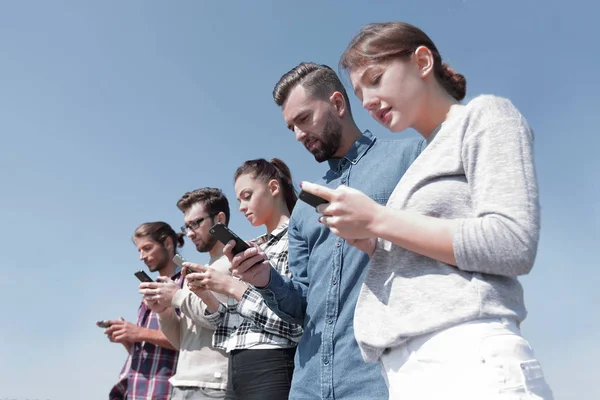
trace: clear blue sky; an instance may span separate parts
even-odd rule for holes
[[[161,219],[180,227],[183,217],[174,205],[184,192],[204,186],[222,187],[235,207],[232,174],[245,159],[278,156],[290,165],[296,182],[320,177],[327,164],[318,165],[287,129],[270,93],[281,75],[302,60],[337,65],[338,56],[363,23],[402,19],[422,28],[433,38],[445,59],[468,79],[468,98],[487,92],[510,98],[528,119],[536,134],[536,152],[542,204],[542,236],[535,268],[523,281],[530,315],[523,325],[524,335],[531,341],[558,398],[598,399],[600,272],[597,255],[600,233],[600,190],[596,183],[600,165],[597,150],[600,145],[596,117],[600,108],[598,68],[598,4],[587,2],[469,0],[405,2],[395,1],[360,2],[307,1],[297,2],[111,1],[4,1],[0,3],[0,228],[3,320],[0,332],[0,397],[63,400],[104,400],[127,355],[120,345],[111,344],[94,324],[97,319],[123,317],[134,321],[140,299],[134,272],[143,266],[129,237],[139,223]],[[352,99],[358,125],[384,138],[392,138]],[[231,227],[245,238],[260,234],[235,211]],[[190,261],[207,261],[188,244],[183,253]]]

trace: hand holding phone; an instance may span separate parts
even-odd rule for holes
[[[141,270],[134,273],[134,275],[142,282],[154,282],[153,280],[145,271]]]
[[[178,266],[185,272],[185,275],[190,274],[194,272],[192,269],[184,267],[182,263],[187,262],[181,255],[177,254],[176,253],[172,260]]]
[[[316,208],[318,206],[321,204],[325,204],[330,202],[320,197],[310,193],[303,190],[301,190],[298,196],[299,199],[312,206]]]
[[[233,239],[236,243],[232,251],[233,255],[235,255],[246,250],[250,248],[250,247],[246,242],[233,232],[227,227],[221,223],[217,223],[210,228],[209,232],[217,238],[221,243],[226,244]]]
[[[99,320],[96,322],[96,326],[100,327],[98,328],[103,328],[105,329],[110,327],[112,325],[106,320]]]

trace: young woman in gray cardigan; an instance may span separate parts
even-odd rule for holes
[[[412,127],[427,139],[428,145],[399,182],[385,207],[379,205],[360,192],[343,186],[334,190],[308,183],[301,185],[304,190],[325,198],[330,203],[318,207],[322,222],[336,234],[371,255],[371,262],[358,299],[354,322],[355,335],[366,362],[381,362],[391,399],[496,399],[553,398],[530,344],[521,335],[519,326],[526,316],[522,287],[516,277],[529,273],[536,257],[540,226],[538,189],[533,153],[533,133],[524,118],[509,100],[490,95],[476,97],[465,105],[460,104],[466,93],[466,79],[443,63],[436,47],[426,34],[412,25],[398,22],[366,25],[351,42],[341,58],[341,67],[348,71],[355,93],[372,117],[394,133]]]

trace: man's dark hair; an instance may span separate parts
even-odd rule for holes
[[[181,199],[177,202],[177,206],[181,211],[185,213],[196,203],[202,203],[206,213],[212,217],[216,216],[220,212],[224,212],[226,220],[225,225],[228,225],[230,216],[230,211],[229,204],[227,199],[220,189],[214,188],[201,188],[184,194]]]
[[[322,65],[306,62],[302,62],[280,78],[273,91],[273,97],[275,102],[278,106],[282,106],[288,98],[291,91],[298,85],[302,85],[312,96],[323,99],[328,98],[336,91],[342,94],[346,103],[347,110],[351,115],[350,101],[344,86],[339,78],[333,69],[326,65]]]
[[[137,227],[135,231],[132,239],[146,237],[148,237],[164,246],[165,240],[170,237],[173,242],[175,253],[177,252],[176,248],[184,246],[184,237],[183,233],[176,233],[170,225],[165,222],[158,221],[156,222],[152,222],[144,223]]]

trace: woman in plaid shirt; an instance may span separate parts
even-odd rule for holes
[[[227,295],[235,301],[220,305],[216,311],[207,306],[207,319],[217,327],[213,336],[213,346],[229,353],[228,382],[226,399],[263,400],[279,400],[288,398],[294,366],[293,362],[296,345],[302,335],[302,327],[282,321],[265,303],[262,297],[254,288],[239,280],[225,274],[205,268],[200,268],[204,272],[188,274],[187,279],[191,290],[211,291]],[[246,161],[234,174],[236,196],[240,203],[239,209],[253,226],[265,225],[267,233],[254,240],[267,255],[272,266],[282,275],[289,276],[288,263],[288,221],[297,199],[289,169],[283,161],[276,159],[271,160],[258,159]]]

